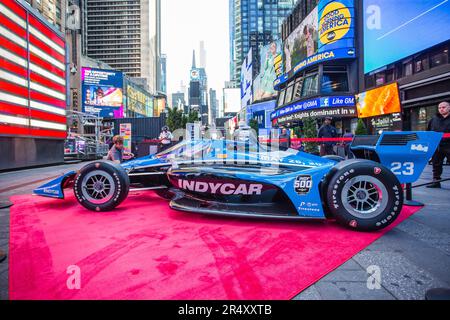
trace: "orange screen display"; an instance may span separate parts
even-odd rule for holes
[[[359,118],[364,118],[384,115],[388,114],[397,113],[401,112],[401,107],[397,83],[393,83],[388,85],[365,92],[356,95],[356,105]]]

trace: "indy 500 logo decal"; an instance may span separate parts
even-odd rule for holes
[[[294,189],[297,194],[301,195],[305,195],[309,193],[312,187],[313,182],[312,181],[312,177],[309,175],[298,175],[294,183]]]

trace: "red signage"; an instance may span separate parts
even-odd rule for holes
[[[38,18],[33,15],[14,0],[2,0],[0,4],[0,135],[44,137],[62,139],[66,139],[66,67],[65,60],[66,52],[64,39]]]

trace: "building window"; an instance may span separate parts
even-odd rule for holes
[[[290,103],[292,100],[292,96],[294,88],[294,84],[292,81],[288,86],[286,90],[286,92],[284,104]]]
[[[302,87],[303,83],[303,78],[298,78],[296,81],[293,94],[293,98],[291,99],[295,100],[299,99],[301,96]]]
[[[375,75],[375,78],[376,86],[378,86],[382,85],[386,83],[386,77],[385,72],[380,72]]]
[[[285,90],[281,90],[283,91],[280,91],[277,105],[279,107],[283,105],[284,104]]]
[[[431,54],[430,57],[430,64],[431,68],[433,68],[443,64],[447,64],[448,62],[448,50],[444,49],[442,49],[438,51]]]
[[[318,73],[311,75],[305,77],[302,90],[302,97],[306,97],[316,95],[318,94]]]
[[[421,72],[425,70],[429,69],[429,65],[428,56],[426,55],[422,55],[414,59],[414,72],[416,73]]]
[[[337,92],[348,92],[349,90],[348,77],[345,66],[339,67],[341,66],[324,66],[321,91],[323,94],[327,94]]]
[[[403,64],[403,73],[402,73],[404,77],[411,76],[413,73],[413,65],[412,61],[410,61]]]

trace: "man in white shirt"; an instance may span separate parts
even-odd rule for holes
[[[166,149],[171,146],[172,141],[173,137],[167,126],[164,126],[159,136],[160,144],[160,152]]]

